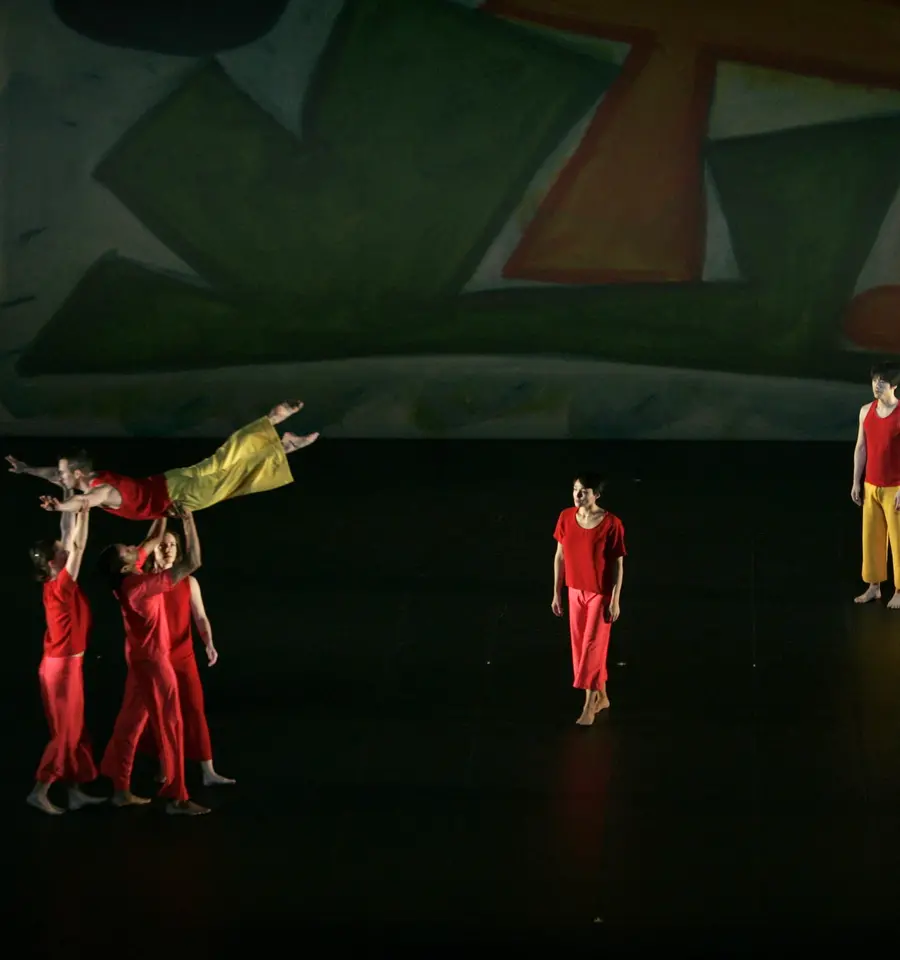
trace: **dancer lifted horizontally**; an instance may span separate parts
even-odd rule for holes
[[[73,811],[105,800],[83,793],[79,786],[97,778],[90,742],[84,727],[83,660],[91,625],[90,607],[77,582],[87,539],[89,513],[83,512],[74,517],[67,539],[60,541],[39,541],[29,550],[38,580],[43,582],[43,599],[46,621],[43,656],[39,670],[40,685],[51,738],[41,758],[34,787],[26,799],[29,804],[46,813],[56,815],[66,812],[49,801],[49,789],[55,781],[64,781],[68,787],[68,808]]]
[[[302,437],[291,433],[278,437],[275,426],[300,410],[304,404],[298,401],[286,401],[274,407],[270,413],[235,432],[209,458],[195,465],[140,479],[124,476],[107,471],[93,471],[90,462],[68,461],[77,488],[85,495],[60,502],[57,498],[41,496],[41,506],[48,511],[70,512],[97,507],[127,519],[148,520],[173,515],[179,507],[192,512],[207,508],[219,502],[239,496],[268,491],[291,483],[293,478],[285,456],[312,443],[319,437],[317,432]]]
[[[218,653],[213,642],[212,630],[204,605],[200,586],[195,576],[187,576],[163,596],[170,635],[169,657],[177,679],[184,736],[185,760],[200,762],[203,786],[227,785],[234,784],[234,780],[220,775],[214,768],[211,741],[204,708],[204,695],[194,651],[192,628],[192,619],[196,625],[206,653],[208,665],[212,666],[218,661]],[[167,530],[152,556],[152,572],[171,570],[183,557],[180,539],[174,531]],[[158,753],[158,748],[152,738],[152,731],[147,728],[138,750]],[[164,780],[164,773],[161,769],[159,779]]]
[[[564,616],[561,594],[563,581],[568,588],[569,614],[574,676],[573,686],[585,691],[584,705],[578,725],[591,725],[598,713],[610,705],[606,690],[608,649],[611,624],[619,618],[625,556],[624,529],[619,519],[598,505],[597,501],[605,485],[600,475],[588,472],[576,475],[573,486],[574,507],[563,510],[558,519],[554,535],[557,545],[554,561],[554,583],[551,611],[558,617]]]
[[[881,583],[887,579],[887,558],[889,545],[893,560],[894,595],[887,605],[890,609],[900,609],[900,415],[896,390],[900,381],[900,366],[888,363],[874,366],[870,372],[874,401],[863,405],[859,414],[859,427],[854,456],[854,467],[851,497],[856,504],[862,506],[862,579],[868,585],[866,590],[854,599],[857,604],[881,599]]]
[[[164,783],[159,794],[169,799],[167,813],[194,815],[209,813],[208,809],[190,801],[185,782],[183,728],[176,676],[169,657],[170,636],[164,601],[165,595],[201,566],[200,546],[193,518],[187,510],[183,515],[186,543],[186,557],[167,571],[143,573],[145,562],[164,534],[165,520],[159,520],[154,526],[154,536],[139,547],[116,544],[106,547],[99,559],[99,568],[107,576],[121,607],[126,637],[126,658],[129,668],[123,702],[101,765],[101,771],[112,780],[115,792],[112,803],[119,807],[149,802],[132,794],[130,784],[135,752],[148,720],[159,749]]]

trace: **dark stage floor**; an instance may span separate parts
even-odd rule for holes
[[[35,672],[41,649],[39,588],[28,583],[24,547],[54,525],[37,507],[41,481],[3,475],[2,492],[10,530],[1,559],[8,655],[0,705],[7,734],[4,796],[14,925],[29,927],[29,944],[121,956],[167,955],[177,941],[205,956],[245,935],[302,948],[326,932],[334,943],[369,936],[372,947],[386,943],[582,941],[606,949],[653,943],[729,955],[790,935],[834,944],[893,923],[900,890],[900,612],[851,604],[858,587],[859,515],[849,498],[852,446],[768,445],[328,442],[296,455],[296,485],[197,515],[206,561],[200,575],[222,660],[204,675],[217,764],[238,786],[196,793],[215,809],[200,820],[167,818],[158,806],[137,811],[100,808],[48,819],[23,804],[45,736]],[[591,730],[574,727],[581,697],[572,690],[566,626],[550,614],[554,522],[569,500],[571,474],[580,464],[608,466],[614,476],[605,503],[625,521],[628,549],[621,621],[613,628],[609,711]],[[86,667],[89,720],[96,743],[104,746],[122,693],[122,627],[112,599],[88,576],[97,627]],[[112,469],[148,472],[204,457],[212,443],[93,444],[94,455]],[[102,516],[93,521],[91,557],[106,541],[136,537],[136,525]],[[44,461],[60,448],[50,440],[6,444],[19,457]],[[135,786],[149,791],[151,767],[144,766]]]

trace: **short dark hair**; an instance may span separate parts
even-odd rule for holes
[[[86,474],[92,473],[93,468],[93,464],[91,459],[85,450],[81,449],[77,453],[71,454],[65,454],[58,459],[66,459],[69,465],[69,469],[73,471],[78,470]]]
[[[50,564],[56,552],[56,541],[44,539],[35,542],[29,550],[29,555],[34,567],[35,579],[40,582],[46,582],[52,579],[53,573]]]
[[[900,364],[890,361],[883,361],[872,366],[870,372],[870,379],[874,381],[877,380],[883,380],[888,383],[893,387],[900,385]]]
[[[573,483],[578,482],[585,488],[593,491],[595,495],[599,497],[606,485],[607,480],[604,474],[596,470],[585,470],[574,474]]]

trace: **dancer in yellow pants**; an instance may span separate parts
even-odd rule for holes
[[[59,461],[59,472],[64,484],[84,493],[63,501],[47,496],[41,497],[41,507],[50,511],[71,512],[98,507],[126,519],[151,520],[177,514],[184,510],[194,512],[235,497],[272,490],[292,482],[293,478],[287,462],[287,455],[311,444],[318,438],[318,433],[300,436],[287,432],[280,438],[274,427],[303,407],[299,401],[288,401],[278,405],[265,417],[251,423],[232,434],[213,455],[198,464],[139,479],[103,471],[94,471],[86,458],[64,458]]]
[[[860,411],[858,436],[854,456],[854,472],[851,496],[855,503],[862,506],[862,544],[863,550],[862,577],[868,588],[856,598],[856,603],[866,603],[881,598],[881,583],[887,579],[887,555],[890,547],[893,563],[894,594],[887,607],[900,610],[900,416],[896,392],[900,379],[900,365],[882,364],[872,368],[871,376],[874,401],[863,406]]]

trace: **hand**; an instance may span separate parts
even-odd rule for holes
[[[57,498],[46,495],[42,495],[40,498],[40,504],[41,508],[50,512],[60,511],[60,503]]]
[[[899,489],[896,495],[895,493],[894,504],[894,510],[900,512],[900,491]]]
[[[558,617],[563,617],[563,609],[560,594],[555,594],[552,601],[551,610],[554,615]]]
[[[861,485],[854,483],[851,489],[851,498],[856,505],[860,506],[863,502],[862,497]]]
[[[608,611],[610,622],[614,622],[618,620],[620,615],[620,608],[618,600],[612,600],[609,605]]]
[[[173,503],[165,513],[169,517],[183,519],[188,511],[179,503]]]
[[[22,461],[18,460],[11,455],[7,455],[5,458],[6,462],[10,465],[9,471],[18,474],[24,473],[27,469],[27,465]]]
[[[210,643],[205,646],[206,653],[208,658],[208,666],[214,666],[218,659],[218,652],[212,643]]]

